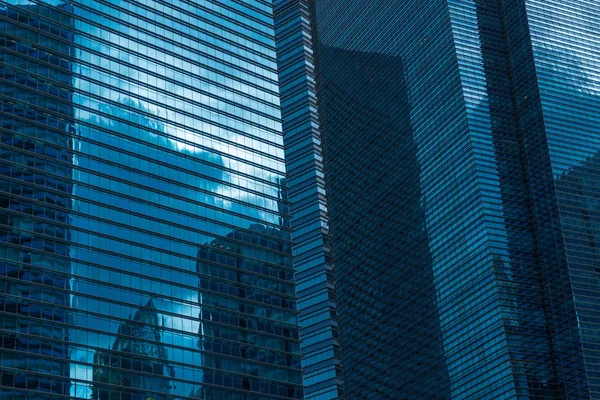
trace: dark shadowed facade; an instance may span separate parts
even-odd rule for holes
[[[512,398],[535,399],[600,398],[598,349],[600,334],[598,271],[598,213],[600,122],[598,117],[600,62],[597,6],[581,1],[568,2],[527,0],[487,1],[355,1],[315,0],[314,7],[319,105],[325,161],[325,174],[336,270],[336,293],[341,335],[346,398]]]
[[[434,277],[419,183],[420,172],[411,128],[406,88],[403,79],[404,66],[400,58],[376,53],[321,47],[319,51],[319,61],[323,67],[320,77],[322,113],[327,164],[326,180],[330,202],[330,213],[335,241],[336,289],[340,305],[339,318],[342,334],[345,388],[350,398],[394,398],[400,390],[417,398],[444,399],[450,388],[443,355],[439,320],[433,281]]]

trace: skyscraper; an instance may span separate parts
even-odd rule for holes
[[[97,351],[94,356],[92,399],[97,400],[145,399],[150,398],[158,400],[169,399],[168,395],[173,387],[170,382],[175,373],[173,367],[169,364],[168,353],[161,340],[163,325],[151,298],[145,305],[136,312],[134,317],[121,324],[118,329],[117,336],[110,349]],[[124,390],[109,390],[110,385],[128,388]],[[142,389],[137,393],[127,393],[129,388]]]
[[[206,0],[192,1],[18,0],[0,2],[0,127],[1,131],[0,294],[0,398],[5,399],[142,399],[301,399],[302,389],[288,209],[286,197],[272,5],[266,1]]]
[[[474,398],[573,399],[600,398],[598,345],[600,340],[599,221],[600,166],[597,155],[600,145],[600,51],[600,4],[581,0],[568,2],[528,0],[428,0],[419,2],[399,0],[315,0],[316,58],[327,193],[333,243],[345,389],[348,398]]]

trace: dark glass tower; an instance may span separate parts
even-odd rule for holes
[[[316,25],[321,130],[324,146],[326,181],[336,268],[336,287],[347,398],[600,399],[598,347],[600,343],[600,271],[598,267],[600,166],[597,155],[600,147],[600,51],[599,10],[595,2],[519,0],[415,1],[393,0],[359,1],[316,0],[313,21]]]
[[[431,257],[419,184],[420,171],[410,123],[406,87],[402,78],[404,67],[401,58],[374,53],[321,47],[318,59],[326,69],[320,77],[322,82],[321,103],[327,105],[322,119],[326,137],[327,179],[337,272],[336,288],[340,309],[339,319],[342,330],[345,388],[349,398],[395,398],[401,386],[403,392],[416,398],[431,399],[444,398],[450,387],[444,363]],[[327,127],[340,127],[328,131]]]
[[[284,195],[284,152],[281,128],[272,5],[269,1],[205,0],[194,1],[38,0],[0,0],[0,398],[13,400],[48,399],[144,400],[201,398],[205,400],[302,398],[302,388],[288,208]]]

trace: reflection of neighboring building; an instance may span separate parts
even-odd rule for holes
[[[72,173],[71,133],[75,130],[68,120],[73,114],[73,109],[68,103],[72,97],[71,62],[55,54],[72,54],[73,34],[67,29],[72,20],[62,13],[67,7],[13,6],[5,5],[0,12],[0,167],[0,307],[0,333],[2,386],[15,388],[15,392],[25,389],[59,395],[69,395],[69,332],[66,325],[71,321],[69,293],[70,283],[68,275],[70,268],[68,241],[71,237],[68,227],[72,187],[70,180]]]
[[[226,392],[227,399],[245,399],[252,394],[261,398],[280,397],[300,399],[302,395],[298,332],[296,317],[293,278],[293,271],[290,265],[288,243],[281,239],[281,231],[256,224],[251,226],[249,231],[236,230],[223,239],[217,239],[199,249],[198,254],[197,270],[200,275],[200,287],[199,298],[201,309],[198,347],[203,353],[202,357],[204,370],[201,388],[195,391],[195,397],[208,400],[219,398]]]
[[[161,340],[161,332],[162,328],[158,312],[151,298],[145,306],[137,311],[133,319],[121,324],[111,349],[97,352],[94,357],[93,382],[92,398],[96,400],[160,400],[168,398],[168,393],[172,390],[171,379],[174,375],[173,367],[169,365],[167,351]]]

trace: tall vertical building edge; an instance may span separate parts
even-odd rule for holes
[[[329,230],[329,221],[323,169],[319,114],[317,107],[316,73],[314,64],[313,31],[311,8],[308,0],[275,0],[274,13],[286,163],[290,205],[294,263],[296,277],[303,371],[306,399],[344,399],[339,332],[334,282],[335,276]]]

